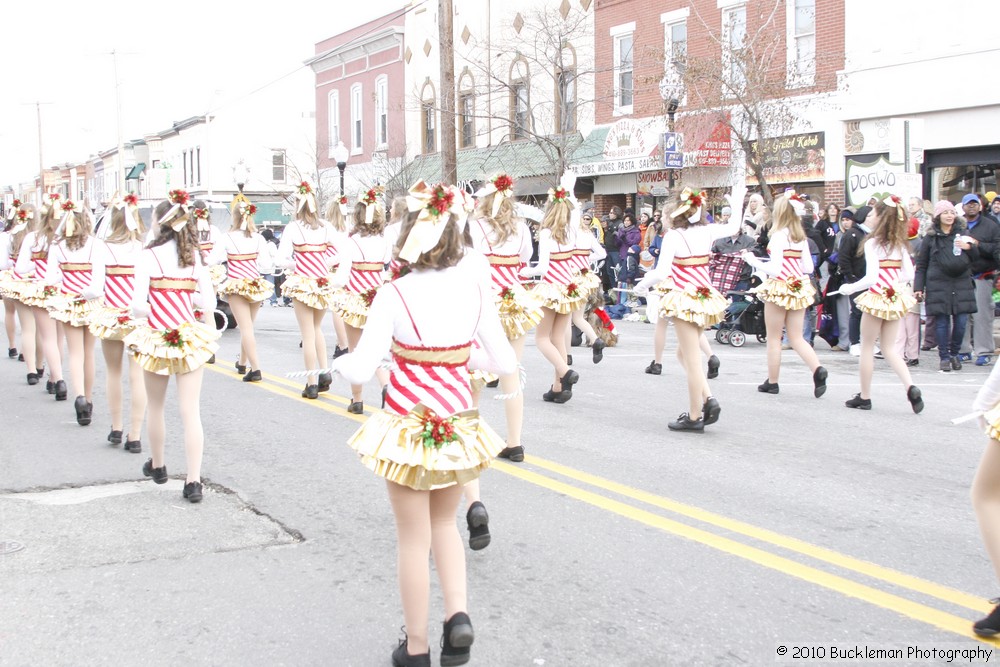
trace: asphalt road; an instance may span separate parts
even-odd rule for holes
[[[989,369],[967,366],[961,373],[939,373],[932,351],[913,372],[928,405],[921,415],[912,414],[903,389],[884,364],[877,366],[872,412],[849,411],[842,403],[857,391],[856,359],[816,344],[830,375],[828,395],[814,400],[809,372],[791,351],[785,353],[779,396],[759,394],[754,387],[765,378],[764,346],[752,340],[740,349],[715,345],[723,367],[712,385],[722,406],[721,421],[702,435],[668,432],[665,424],[685,409],[686,389],[669,340],[662,377],[642,373],[651,358],[651,325],[624,321],[621,342],[595,367],[586,349],[574,349],[581,380],[565,406],[541,402],[551,371],[530,343],[524,359],[528,374],[523,464],[499,462],[483,478],[483,498],[491,515],[492,545],[480,552],[467,551],[470,613],[477,632],[471,664],[574,666],[826,664],[850,648],[902,651],[858,660],[867,664],[945,664],[913,650],[992,650],[996,662],[999,646],[976,642],[969,628],[1000,591],[980,541],[968,489],[985,440],[973,422],[952,426],[950,419],[965,413]],[[108,419],[102,388],[97,391],[94,425],[76,426],[72,408],[25,384],[23,364],[0,362],[0,541],[17,541],[24,549],[0,556],[0,665],[388,665],[403,623],[396,587],[394,526],[382,482],[362,467],[346,444],[359,419],[346,413],[348,387],[335,379],[333,392],[314,402],[299,398],[300,384],[283,376],[302,366],[292,309],[264,309],[257,325],[266,381],[253,385],[241,383],[233,368],[239,334],[227,331],[216,365],[206,372],[202,401],[207,442],[203,475],[210,483],[204,503],[192,506],[180,498],[183,452],[176,410],[168,411],[167,467],[175,479],[163,487],[141,478],[141,457],[107,446]],[[489,422],[503,434],[502,406],[487,390],[481,407]],[[436,582],[432,580],[432,620],[444,614]],[[366,388],[366,406],[377,406],[378,388],[373,380]]]

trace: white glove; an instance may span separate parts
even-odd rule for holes
[[[519,275],[524,278],[534,278],[537,274],[535,268],[530,266],[525,266],[519,270]]]
[[[634,293],[639,296],[644,296],[648,295],[650,290],[654,285],[656,281],[647,277],[638,282],[633,289]]]

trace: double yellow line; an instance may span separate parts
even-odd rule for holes
[[[680,522],[649,510],[645,506],[737,535],[843,571],[974,612],[970,617],[989,613],[992,607],[982,598],[765,529],[581,471],[529,454],[522,466],[496,460],[493,468],[527,483],[562,494],[609,512],[853,598],[887,609],[946,631],[981,642],[1000,646],[1000,638],[994,640],[977,637],[972,631],[970,618],[955,615],[910,599],[728,537]],[[324,393],[317,402],[301,398],[299,385],[287,379],[269,375],[258,387],[276,394],[303,401],[314,407],[361,422],[367,418],[345,412],[348,399]],[[233,377],[240,377],[234,373],[208,366],[214,372]],[[612,494],[631,502],[620,500],[605,494]]]

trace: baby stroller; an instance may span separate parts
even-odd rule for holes
[[[716,332],[716,341],[722,344],[729,344],[735,347],[742,347],[745,343],[748,335],[755,336],[758,341],[762,343],[766,342],[766,330],[764,316],[764,303],[752,292],[741,290],[736,290],[726,293],[733,301],[726,310],[726,319],[720,323]]]

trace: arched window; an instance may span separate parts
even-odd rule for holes
[[[362,100],[362,85],[360,83],[352,85],[350,91],[351,113],[351,145],[352,153],[360,153],[363,149],[363,126],[362,111],[363,107]]]
[[[425,82],[421,95],[421,131],[422,153],[433,153],[437,151],[436,144],[436,93],[433,85],[429,80]]]
[[[520,58],[512,63],[509,75],[509,85],[510,93],[509,100],[510,138],[514,140],[527,138],[530,130],[530,75],[527,60]]]
[[[575,49],[567,42],[561,50],[559,60],[556,66],[554,99],[555,113],[555,132],[560,135],[577,131],[577,107],[578,103],[577,78],[577,65]]]
[[[475,147],[475,104],[474,81],[467,67],[460,77],[458,89],[458,116],[459,148],[465,148]]]
[[[375,124],[376,146],[377,149],[386,147],[388,143],[388,79],[386,75],[381,75],[375,81]]]

